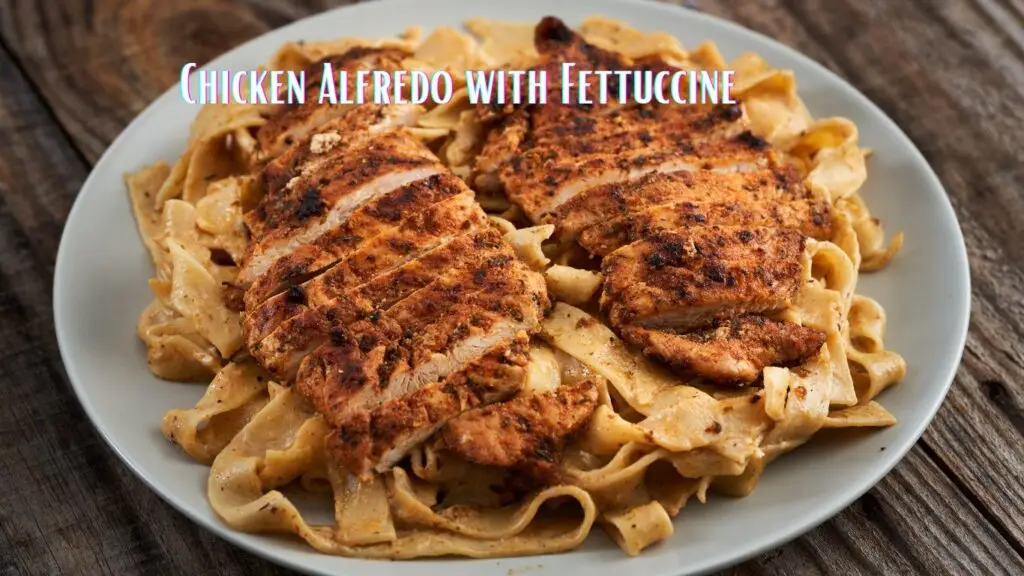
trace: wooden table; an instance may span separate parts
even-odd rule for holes
[[[1024,247],[1018,227],[1024,206],[1024,3],[1020,0],[773,0],[721,3],[704,0],[685,4],[747,25],[802,51],[850,81],[889,114],[918,145],[949,191],[965,235],[972,266],[973,316],[964,359],[946,402],[924,436],[899,466],[855,504],[802,538],[729,571],[738,574],[960,574],[971,573],[1024,574]],[[176,81],[182,63],[207,60],[254,36],[345,1],[229,0],[8,0],[0,4],[0,422],[0,574],[283,574],[288,572],[227,544],[166,505],[128,471],[96,434],[69,388],[56,345],[51,314],[51,280],[62,224],[84,179],[107,145],[141,109]]]

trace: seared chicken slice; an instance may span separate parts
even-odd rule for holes
[[[336,163],[346,156],[350,150],[383,133],[414,124],[423,111],[422,106],[404,105],[365,105],[353,109],[342,117],[327,122],[312,134],[301,140],[267,163],[259,171],[260,185],[262,193],[271,199],[287,196],[294,187],[300,184],[299,177],[306,176],[308,181],[300,183],[307,185],[319,177],[319,168],[332,161]],[[254,236],[262,235],[267,214],[265,209],[246,213],[246,223]]]
[[[339,287],[341,282],[346,286],[355,285],[440,245],[459,235],[488,227],[487,216],[475,201],[473,193],[459,182],[457,187],[444,182],[458,180],[448,173],[421,180],[401,190],[411,192],[411,199],[397,212],[371,210],[353,215],[349,222],[325,234],[314,243],[305,245],[277,262],[246,291],[246,308],[251,310],[276,293],[322,275],[323,281]],[[459,192],[434,203],[428,203],[454,191]]]
[[[793,228],[810,237],[824,239],[831,236],[830,204],[825,200],[800,200],[789,202],[768,201],[752,202],[735,200],[703,202],[683,201],[656,206],[637,214],[611,219],[586,229],[576,240],[594,256],[604,256],[625,245],[663,231],[670,231],[691,226],[708,225]]]
[[[507,401],[468,411],[448,422],[442,433],[443,442],[448,449],[477,464],[507,467],[520,466],[532,462],[549,463],[554,462],[565,438],[580,428],[592,414],[598,404],[598,388],[591,379],[570,384],[562,384],[553,391],[536,394],[522,394]]]
[[[260,306],[275,294],[293,286],[303,285],[305,290],[315,281],[321,283],[342,273],[327,274],[330,268],[350,260],[355,264],[372,255],[373,271],[381,271],[397,258],[405,258],[410,248],[426,250],[433,244],[474,229],[485,223],[485,215],[475,202],[473,193],[451,174],[440,174],[394,191],[360,208],[342,225],[321,237],[316,243],[305,245],[276,263],[247,290],[245,301],[250,314],[258,313]],[[306,271],[316,272],[307,276]]]
[[[629,325],[657,328],[695,329],[715,320],[748,313],[761,313],[785,308],[800,287],[804,237],[799,231],[783,228],[759,228],[720,226],[699,226],[670,232],[662,232],[623,247],[603,259],[602,270],[605,280],[599,304],[614,326],[621,329]]]
[[[739,136],[726,140],[701,141],[693,144],[679,143],[665,143],[657,147],[639,146],[625,153],[611,152],[589,153],[552,146],[547,148],[532,148],[521,155],[515,156],[498,172],[510,201],[520,206],[532,221],[540,223],[545,215],[555,210],[583,191],[597,186],[636,179],[653,172],[695,171],[704,169],[720,172],[750,172],[773,167],[778,161],[763,140],[744,132]]]
[[[493,258],[510,257],[512,253],[497,231],[488,229],[477,233],[459,236],[408,262],[377,275],[367,282],[352,285],[359,275],[340,275],[331,270],[301,285],[293,287],[267,301],[246,316],[243,327],[248,347],[254,350],[262,340],[286,320],[320,307],[331,306],[339,299],[348,303],[344,310],[351,310],[355,317],[336,319],[342,323],[354,322],[374,312],[381,313],[418,290],[439,279],[463,274],[466,269],[482,265]]]
[[[306,67],[305,102],[294,106],[283,106],[261,127],[256,136],[263,157],[267,160],[278,155],[294,143],[299,141],[327,122],[344,115],[358,106],[350,104],[321,104],[318,97],[325,63],[331,63],[336,79],[338,71],[345,70],[349,72],[349,94],[355,99],[354,71],[363,70],[381,70],[390,71],[402,69],[402,61],[410,54],[398,48],[368,48],[358,47],[338,55],[330,55]]]
[[[556,122],[549,122],[552,113],[532,112],[531,119],[530,145],[535,148],[560,147],[575,155],[608,152],[618,153],[643,148],[655,148],[676,143],[683,145],[701,141],[734,137],[747,130],[749,125],[739,104],[717,106],[628,105],[613,109],[598,109],[596,113],[588,110],[571,109],[575,114],[559,114]]]
[[[556,235],[562,238],[574,238],[584,230],[606,221],[611,217],[635,215],[659,205],[683,201],[788,201],[808,198],[809,193],[799,182],[799,177],[794,167],[780,166],[775,168],[745,172],[683,171],[669,173],[653,172],[632,181],[609,184],[585,190],[546,216],[545,221],[556,225]]]
[[[339,338],[357,340],[366,350],[378,345],[391,346],[388,359],[394,372],[388,381],[388,393],[402,393],[425,377],[437,378],[458,368],[459,363],[472,359],[478,347],[471,344],[477,333],[493,329],[494,334],[483,334],[483,338],[499,337],[505,331],[507,339],[517,331],[537,325],[547,303],[543,278],[520,262],[510,253],[493,257],[477,266],[445,275],[383,311],[368,309],[365,304],[338,297],[328,306],[307,310],[284,322],[268,336],[251,348],[250,352],[271,372],[283,381],[290,381],[304,358],[321,345]]]
[[[642,348],[645,354],[665,362],[675,367],[719,383],[747,383],[755,381],[766,366],[796,366],[819,351],[826,338],[825,332],[789,322],[773,321],[758,315],[738,317],[730,320],[714,321],[710,327],[693,332],[680,334],[670,330],[659,330],[632,326],[621,330],[624,339]]]
[[[351,150],[341,158],[322,167],[317,176],[303,177],[284,197],[265,197],[255,211],[262,215],[267,232],[254,239],[247,252],[238,279],[247,286],[264,273],[279,259],[312,242],[344,223],[356,209],[374,199],[401,187],[442,172],[444,168],[428,149],[409,136],[399,132],[389,132]]]
[[[496,345],[479,358],[441,381],[431,382],[409,394],[391,399],[376,407],[365,411],[351,412],[341,420],[331,419],[338,424],[338,430],[328,436],[327,445],[330,454],[355,475],[368,476],[371,470],[384,471],[396,464],[415,446],[428,438],[447,422],[467,410],[511,397],[519,391],[523,384],[528,356],[529,338],[526,332],[519,332],[514,338]],[[314,404],[329,410],[332,405],[329,400],[317,400],[314,395]]]

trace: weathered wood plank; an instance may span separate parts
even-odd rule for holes
[[[6,136],[0,143],[0,319],[0,389],[5,397],[0,406],[0,526],[0,572],[7,574],[199,574],[217,565],[219,574],[275,573],[277,569],[211,535],[162,502],[111,453],[86,418],[66,383],[53,331],[51,297],[52,274],[61,226],[88,170],[4,50],[0,49],[0,133]]]

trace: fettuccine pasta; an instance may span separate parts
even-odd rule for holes
[[[249,169],[259,160],[253,133],[269,116],[265,105],[207,105],[193,123],[185,152],[172,164],[158,163],[125,177],[142,240],[154,263],[153,300],[139,318],[138,334],[146,345],[150,370],[161,379],[209,383],[195,405],[166,412],[162,433],[195,460],[210,466],[207,494],[216,515],[237,531],[291,533],[322,553],[396,559],[449,555],[491,557],[552,553],[578,547],[596,524],[631,556],[673,535],[673,520],[693,497],[702,503],[712,494],[749,495],[768,463],[811,439],[820,429],[892,426],[896,419],[876,401],[880,393],[904,377],[903,358],[885,347],[886,313],[877,301],[856,292],[859,273],[882,269],[901,247],[901,234],[885,245],[881,224],[871,216],[859,191],[869,174],[855,124],[843,118],[813,118],[799,97],[793,75],[749,53],[728,64],[710,42],[689,51],[668,34],[643,32],[599,16],[583,21],[578,31],[590,43],[636,60],[654,56],[677,66],[736,70],[735,95],[742,100],[754,131],[800,165],[807,184],[834,207],[835,231],[831,239],[806,242],[801,290],[780,318],[825,332],[825,345],[801,367],[765,367],[760,386],[732,389],[686,382],[625,344],[603,321],[594,305],[602,274],[578,263],[571,248],[552,238],[553,225],[530,226],[521,212],[501,195],[479,194],[478,200],[522,260],[543,274],[554,305],[530,351],[526,388],[539,393],[588,378],[600,383],[599,407],[564,451],[555,485],[522,493],[497,488],[510,482],[505,471],[473,465],[426,442],[415,449],[408,463],[362,481],[326,458],[323,440],[330,427],[294,389],[272,379],[249,358],[242,343],[240,290],[233,282],[248,241],[242,215],[254,206],[257,192]],[[471,34],[443,27],[424,37],[418,28],[388,40],[342,39],[284,45],[266,65],[276,69],[300,69],[322,57],[359,46],[397,46],[410,50],[409,69],[461,71],[485,67],[526,67],[537,61],[532,26],[474,19],[466,24]],[[453,172],[466,177],[487,133],[460,86],[451,102],[429,108],[409,131],[430,145]],[[295,488],[333,495],[333,523],[314,525],[285,492]]]

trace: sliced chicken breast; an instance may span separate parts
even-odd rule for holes
[[[696,329],[716,319],[724,319],[743,314],[773,311],[786,307],[801,285],[802,259],[804,236],[794,229],[715,226],[700,226],[669,232],[662,232],[618,249],[603,260],[602,269],[605,280],[600,300],[601,307],[613,325],[621,329],[629,325],[657,328]]]
[[[249,349],[255,349],[262,340],[287,320],[303,313],[333,304],[338,300],[347,302],[346,310],[351,310],[357,317],[336,319],[342,323],[356,321],[374,312],[381,313],[418,290],[437,280],[463,274],[467,269],[479,266],[493,258],[512,257],[511,248],[503,242],[499,233],[493,230],[484,230],[477,233],[461,235],[403,264],[376,275],[369,281],[354,285],[348,284],[360,276],[352,274],[340,275],[329,271],[301,285],[292,288],[270,299],[246,317],[243,327]]]
[[[653,172],[670,172],[708,170],[719,172],[751,172],[771,167],[779,162],[761,140],[744,133],[740,137],[689,144],[675,144],[655,148],[643,146],[624,153],[577,154],[554,147],[547,149],[534,148],[519,156],[514,157],[500,172],[500,177],[510,200],[521,207],[531,220],[538,222],[583,191],[598,186],[634,180]]]
[[[687,201],[695,202],[712,201],[789,201],[808,198],[809,192],[801,185],[795,169],[787,165],[749,172],[681,171],[669,173],[653,172],[632,181],[615,183],[591,188],[582,192],[545,217],[545,221],[556,225],[556,234],[564,238],[574,238],[584,230],[608,220],[640,213],[659,205]]]
[[[291,380],[303,358],[321,345],[340,336],[362,342],[364,347],[391,344],[392,364],[396,372],[388,385],[392,392],[402,392],[405,387],[403,382],[417,380],[426,375],[440,376],[457,368],[457,363],[462,360],[463,347],[457,346],[459,337],[469,337],[474,330],[486,330],[509,318],[514,332],[538,324],[547,299],[543,278],[510,255],[495,257],[475,267],[450,276],[444,276],[382,312],[359,308],[357,303],[338,298],[328,306],[308,310],[286,321],[249,351],[270,371],[285,381]],[[408,376],[402,372],[404,364],[411,368]]]
[[[517,393],[523,384],[528,356],[529,337],[526,332],[519,332],[513,339],[496,345],[485,354],[443,380],[430,383],[409,394],[391,399],[373,409],[350,415],[338,422],[338,431],[328,436],[327,447],[330,454],[354,474],[367,477],[372,470],[383,471],[397,464],[411,449],[431,436],[448,421],[473,408],[509,398]]]
[[[639,213],[602,222],[584,230],[577,240],[587,251],[596,256],[604,256],[625,245],[663,231],[677,230],[692,226],[711,225],[757,227],[778,227],[795,229],[810,237],[826,239],[831,236],[830,204],[824,200],[798,200],[790,202],[775,202],[767,201],[753,202],[736,200],[703,202],[682,201],[656,206]]]
[[[446,448],[468,460],[478,464],[505,467],[526,466],[533,462],[551,463],[555,461],[565,439],[583,425],[598,406],[598,390],[593,380],[561,385],[553,391],[536,394],[522,394],[510,400],[467,411],[447,423],[442,432],[442,440]]]
[[[239,278],[246,286],[267,271],[274,262],[343,224],[356,209],[368,202],[396,189],[445,171],[443,167],[428,149],[407,135],[399,132],[389,132],[349,151],[343,158],[324,167],[315,178],[304,178],[283,197],[266,197],[254,212],[262,213],[266,232],[254,238],[246,254]]]
[[[402,190],[410,190],[414,198],[399,212],[365,212],[365,217],[338,227],[276,262],[246,291],[246,306],[251,310],[270,297],[290,287],[324,274],[323,281],[334,285],[359,283],[430,250],[459,235],[488,227],[487,216],[474,200],[473,193],[459,183],[458,188],[450,188],[441,181],[456,178],[448,173],[418,181]],[[432,199],[460,189],[455,195],[425,206]],[[431,188],[434,192],[427,192],[422,188]]]
[[[758,379],[766,366],[795,366],[818,352],[825,342],[826,336],[822,331],[788,322],[773,321],[761,316],[754,315],[713,322],[710,327],[687,333],[678,333],[671,330],[661,330],[630,326],[622,331],[623,339],[642,348],[644,353],[685,371],[719,383],[749,383]]]

